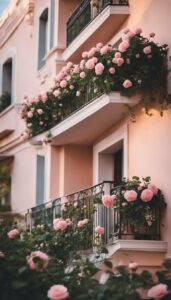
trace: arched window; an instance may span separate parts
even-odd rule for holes
[[[39,19],[39,36],[38,53],[38,69],[39,69],[43,66],[45,62],[44,61],[44,57],[47,52],[48,48],[48,8],[46,8],[42,13]]]

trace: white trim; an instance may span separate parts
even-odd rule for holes
[[[123,175],[124,177],[128,177],[128,128],[127,124],[125,124],[113,133],[98,143],[93,147],[93,185],[97,184],[99,181],[99,156],[100,152],[101,152],[115,144],[122,140],[123,142]]]
[[[50,130],[53,137],[54,138],[64,133],[69,129],[70,129],[81,122],[105,107],[109,104],[111,103],[115,104],[116,103],[120,103],[122,106],[125,102],[126,103],[132,106],[136,105],[138,102],[138,98],[137,96],[129,98],[130,97],[123,96],[118,92],[112,92],[109,94],[104,94],[97,98],[93,101],[88,104],[87,104],[82,108],[79,110],[75,112],[60,123],[55,126],[51,129]],[[32,138],[30,141],[36,142],[42,140],[48,131],[46,131]]]
[[[91,22],[71,43],[66,49],[63,53],[63,58],[64,60],[68,60],[68,59],[91,35],[111,16],[109,15],[116,15],[120,14],[123,15],[127,15],[131,12],[130,11],[129,7],[125,6],[107,6],[99,15],[94,18]]]
[[[167,252],[168,245],[167,242],[163,241],[156,241],[138,240],[118,240],[112,244],[107,246],[108,252],[109,250],[108,257],[109,257],[119,250],[136,251],[156,252]]]

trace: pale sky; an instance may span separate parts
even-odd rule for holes
[[[3,12],[10,2],[12,0],[0,0],[0,16],[1,16]]]

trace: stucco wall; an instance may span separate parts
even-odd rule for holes
[[[67,194],[83,189],[92,185],[92,148],[90,147],[79,146],[71,145],[67,145],[66,147],[65,145],[65,150],[64,173],[64,194]]]

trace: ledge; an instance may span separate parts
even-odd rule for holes
[[[109,129],[113,126],[122,118],[128,113],[128,111],[124,104],[128,104],[131,106],[135,106],[138,102],[139,98],[136,96],[130,98],[123,96],[118,92],[113,92],[109,94],[104,94],[90,102],[69,116],[50,130],[52,137],[52,145],[59,145],[73,143],[71,144],[89,145],[93,143],[100,135]],[[31,139],[29,143],[36,144],[44,139],[47,133],[47,131]]]
[[[108,257],[109,257],[115,253],[120,250],[135,251],[155,252],[167,252],[167,242],[163,241],[156,241],[138,240],[118,240],[112,244],[107,246],[107,248],[109,252]]]

